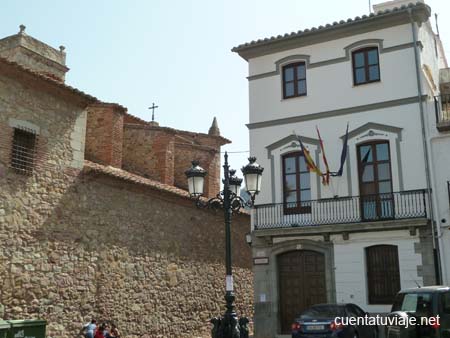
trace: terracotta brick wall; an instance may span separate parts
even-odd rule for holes
[[[175,185],[187,190],[187,182],[184,173],[191,165],[191,160],[198,160],[201,167],[207,170],[208,174],[205,178],[205,196],[210,197],[216,196],[220,190],[221,184],[221,179],[220,175],[221,169],[221,156],[220,152],[221,146],[226,143],[223,138],[187,132],[180,131],[177,135],[175,146],[175,170],[174,174],[175,178]]]
[[[221,169],[221,158],[220,147],[219,150],[213,153],[210,159],[208,169],[208,176],[206,179],[208,197],[209,196],[211,197],[216,195],[220,191],[221,185],[221,175],[220,177]]]
[[[105,105],[99,104],[88,107],[88,111],[87,120],[86,139],[85,158],[95,162],[120,168],[122,164],[123,123],[124,115],[120,108],[110,105]]]
[[[136,124],[125,124],[124,128],[123,147],[123,169],[166,184],[173,185],[174,181],[173,169],[174,167],[174,150],[173,133],[169,133],[163,130],[149,126]]]
[[[153,141],[152,153],[156,160],[156,171],[159,175],[159,181],[166,184],[173,185],[174,183],[174,139],[173,134],[162,131],[156,131]]]
[[[204,147],[187,144],[177,143],[175,150],[174,185],[183,189],[187,190],[187,180],[184,172],[192,166],[191,162],[194,160],[198,160],[201,167],[209,172],[205,178],[205,184],[204,191],[206,197],[214,197],[220,190],[220,155],[217,151]]]

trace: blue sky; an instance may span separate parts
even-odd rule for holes
[[[368,13],[368,0],[318,0],[314,1],[286,0],[279,1],[257,0],[229,0],[225,1],[201,0],[130,0],[24,1],[2,0],[0,8],[0,37],[16,34],[21,23],[27,26],[27,33],[55,47],[66,45],[67,63],[70,69],[65,82],[105,101],[120,103],[128,108],[130,113],[147,120],[151,119],[151,113],[147,108],[154,102],[161,107],[156,110],[156,119],[160,125],[200,132],[207,132],[214,116],[217,116],[222,135],[232,140],[232,144],[224,148],[230,151],[248,151],[248,131],[245,125],[248,119],[247,63],[229,49],[239,44],[256,39],[298,30]],[[439,16],[440,31],[448,55],[450,55],[450,0],[428,0],[427,2]],[[233,167],[238,168],[245,164],[247,154],[232,154],[229,159]]]

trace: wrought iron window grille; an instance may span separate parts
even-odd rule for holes
[[[13,138],[11,152],[11,166],[17,173],[25,175],[32,175],[35,165],[36,150],[37,138],[36,132],[34,130],[24,127],[14,128]]]

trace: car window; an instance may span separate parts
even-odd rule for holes
[[[450,292],[445,292],[440,295],[441,300],[442,308],[443,313],[450,314]]]
[[[394,300],[391,312],[397,311],[401,311],[400,310],[402,306],[405,295],[404,293],[398,293],[394,299]]]
[[[321,318],[325,318],[344,317],[344,313],[343,308],[342,306],[334,305],[321,305],[319,306],[314,306],[308,309],[301,313],[300,318],[303,319]]]
[[[431,310],[432,310],[432,293],[413,293],[409,294],[404,294],[403,300],[400,306],[392,311],[403,311],[408,312],[415,313],[419,316],[431,316],[432,314]]]
[[[345,310],[346,308],[347,315],[350,317],[357,317],[357,314],[353,307],[350,305],[346,305]]]
[[[361,308],[356,305],[353,304],[352,306],[355,310],[356,314],[360,317],[364,317],[366,315],[366,311],[365,313]]]

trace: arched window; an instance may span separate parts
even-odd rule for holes
[[[283,175],[284,207],[285,213],[311,213],[311,208],[310,204],[311,196],[310,174],[304,158],[302,152],[295,152],[283,156]]]
[[[372,82],[380,81],[379,53],[377,47],[369,47],[361,49],[352,52],[353,72],[354,85],[359,85]]]
[[[366,256],[368,291],[368,296],[369,304],[391,304],[395,296],[400,289],[400,278],[398,252],[398,247],[394,245],[377,245],[366,248]]]
[[[307,95],[306,78],[306,67],[305,62],[299,62],[295,63],[289,64],[283,67],[283,99],[295,97]]]

